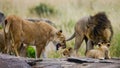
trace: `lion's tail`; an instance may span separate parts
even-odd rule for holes
[[[66,40],[67,41],[68,41],[72,40],[75,36],[75,31],[74,33],[71,37]]]
[[[9,32],[9,28],[11,23],[7,21],[7,18],[4,23],[5,27],[4,26],[5,32],[6,33],[8,33]]]

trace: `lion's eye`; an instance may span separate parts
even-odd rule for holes
[[[63,40],[63,44],[65,41],[66,40]]]
[[[107,44],[108,48],[110,45],[111,44]]]
[[[101,45],[102,44],[98,44],[99,48]]]

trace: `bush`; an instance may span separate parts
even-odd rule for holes
[[[40,3],[39,5],[34,7],[30,9],[30,13],[34,13],[41,17],[42,16],[46,16],[55,15],[57,11],[56,10],[55,8],[49,5],[43,4],[45,3]]]
[[[27,57],[31,58],[35,58],[35,49],[31,46],[30,45],[27,49]]]

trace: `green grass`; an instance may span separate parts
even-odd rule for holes
[[[110,52],[111,56],[116,57],[120,57],[120,31],[119,33],[114,35],[113,41],[111,47],[110,46],[110,50],[111,54]]]
[[[43,3],[38,4],[40,5],[35,6],[32,8],[30,8],[30,13],[35,14],[41,17],[44,17],[54,15],[58,12],[57,11],[53,6]]]

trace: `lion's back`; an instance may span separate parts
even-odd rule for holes
[[[87,23],[88,25],[88,19],[91,17],[87,16],[82,18],[76,23],[75,28],[76,30],[84,32],[85,30],[86,32]]]

